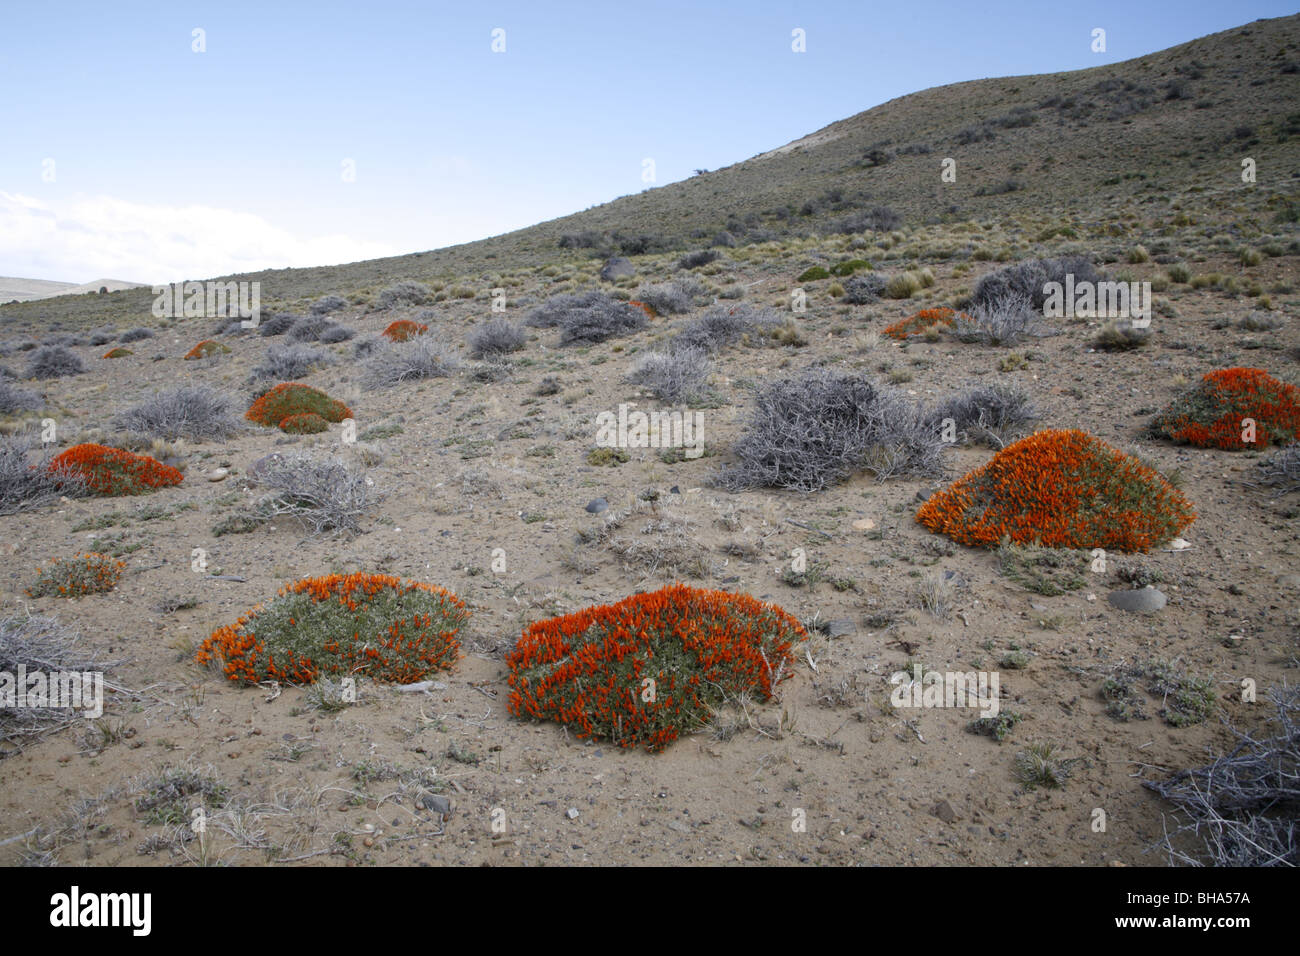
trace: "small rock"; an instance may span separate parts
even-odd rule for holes
[[[571,820],[576,820],[579,816],[579,811],[575,808],[569,808],[566,812],[566,816]]]
[[[432,812],[447,816],[451,813],[451,802],[449,798],[441,795],[426,794],[422,797],[421,802],[426,809]]]
[[[1163,609],[1167,603],[1167,596],[1158,589],[1149,587],[1136,590],[1121,590],[1111,592],[1108,596],[1108,600],[1111,605],[1121,610],[1137,613],[1149,613]]]
[[[1167,550],[1176,552],[1189,549],[1193,546],[1187,541],[1180,537],[1174,539],[1170,544]]]
[[[219,482],[228,477],[229,473],[228,469],[219,467],[208,472],[207,479],[211,482]]]
[[[1300,574],[1283,574],[1276,577],[1276,583],[1282,586],[1294,589],[1300,589]]]
[[[856,623],[851,619],[838,619],[829,622],[826,628],[825,633],[832,638],[850,635],[856,632]]]
[[[856,520],[852,523],[852,527],[858,530],[870,530],[875,527],[875,523],[872,519],[866,518]]]
[[[915,500],[922,502],[926,501],[931,496],[933,492],[929,490],[924,489],[917,492],[915,496]]]
[[[960,818],[948,801],[944,799],[935,804],[931,810],[931,814],[937,817],[942,821],[949,824],[956,822]]]
[[[609,505],[605,498],[601,497],[592,500],[586,505],[585,510],[589,513],[598,514],[608,509]]]

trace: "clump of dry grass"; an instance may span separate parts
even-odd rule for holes
[[[100,661],[95,653],[79,649],[80,634],[74,627],[63,624],[52,616],[25,614],[10,616],[0,621],[0,671],[16,676],[20,667],[30,674],[36,672],[52,675],[58,672],[83,673],[110,669],[115,663]],[[0,739],[11,742],[61,728],[81,718],[81,714],[67,709],[18,705],[16,700],[11,702],[0,701]]]

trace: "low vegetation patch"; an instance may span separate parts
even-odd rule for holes
[[[308,413],[315,414],[329,422],[337,423],[352,417],[352,412],[346,405],[311,387],[297,383],[282,383],[275,386],[253,402],[245,415],[248,420],[267,427],[276,427],[287,418]]]
[[[223,439],[237,433],[243,428],[234,413],[232,400],[209,386],[180,386],[163,391],[137,405],[118,417],[117,423],[120,428],[130,433],[168,441],[183,439],[198,441]]]
[[[184,356],[184,360],[197,360],[230,353],[233,349],[214,340],[203,340],[198,343]]]
[[[458,634],[470,616],[462,600],[440,587],[380,574],[334,575],[301,580],[285,587],[268,606],[255,608],[231,625],[218,629],[201,644],[195,658],[200,664],[218,664],[228,679],[245,684],[269,680],[310,683],[323,675],[364,676],[377,681],[408,683],[420,681],[433,671],[450,669],[458,658]]]
[[[1190,503],[1158,473],[1086,432],[1073,430],[1038,432],[1003,449],[989,462],[929,498],[919,510],[915,520],[937,533],[944,534],[963,545],[991,547],[1006,538],[1017,544],[1036,544],[1051,548],[1147,551],[1169,540],[1187,527],[1196,516]]]
[[[55,597],[74,598],[113,590],[126,567],[125,563],[96,552],[81,553],[68,560],[55,559],[46,567],[38,567],[35,583],[26,590],[30,597]]]
[[[92,443],[73,446],[51,459],[48,465],[48,473],[55,478],[66,472],[72,473],[86,493],[98,496],[112,496],[145,494],[161,488],[178,485],[184,480],[181,472],[148,456],[136,454],[120,449]]]
[[[794,645],[808,636],[802,626],[783,610],[750,597],[677,585],[653,592],[530,625],[507,658],[510,714],[563,723],[580,738],[607,739],[625,749],[642,745],[654,753],[682,735],[702,728],[725,701],[750,695],[769,701],[777,685],[792,674]]]
[[[882,330],[884,335],[900,340],[926,332],[930,328],[943,325],[951,326],[956,313],[954,309],[946,307],[938,307],[919,310],[911,316],[890,325]]]
[[[289,416],[280,422],[278,428],[288,434],[318,434],[328,430],[329,423],[326,419],[315,413],[303,413]]]
[[[425,334],[428,330],[428,325],[408,320],[398,320],[391,323],[383,330],[382,335],[393,342],[405,342],[416,336]]]
[[[1260,369],[1236,367],[1207,373],[1199,384],[1174,400],[1150,425],[1151,434],[1180,443],[1231,450],[1260,449],[1276,444],[1286,444],[1300,437],[1300,389],[1277,379]]]

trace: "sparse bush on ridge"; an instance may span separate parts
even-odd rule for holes
[[[369,390],[397,385],[401,382],[451,376],[460,366],[460,360],[450,348],[429,336],[422,335],[406,342],[379,345],[369,352],[363,363],[361,373],[362,386]]]
[[[467,337],[471,358],[478,359],[504,355],[522,349],[527,342],[527,335],[515,324],[504,318],[490,319],[474,328]]]
[[[849,214],[835,223],[832,231],[843,234],[872,231],[887,232],[896,229],[902,222],[902,216],[888,206],[878,205]]]
[[[932,475],[940,473],[942,443],[922,408],[896,392],[875,386],[862,376],[815,369],[796,378],[771,381],[758,390],[755,409],[745,431],[732,450],[740,461],[715,477],[716,485],[733,491],[756,487],[779,487],[808,492],[817,491],[843,481],[860,471],[872,471],[880,481],[899,474]]]
[[[127,344],[155,337],[153,331],[144,327],[138,327],[123,332],[118,338],[119,343]]]
[[[241,431],[242,427],[232,411],[232,401],[208,385],[176,387],[159,393],[132,408],[117,418],[117,426],[131,433],[167,440],[185,439],[196,441],[226,438]]]
[[[318,336],[318,341],[324,344],[336,344],[352,339],[355,334],[353,330],[340,324],[331,322],[322,329]]]
[[[777,686],[792,674],[794,646],[808,637],[802,626],[783,610],[750,597],[675,585],[653,593],[635,595],[611,605],[601,605],[530,625],[507,658],[510,712],[513,716],[556,721],[570,728],[579,739],[607,739],[625,749],[643,745],[652,752],[660,751],[682,734],[702,729],[726,702],[751,695],[770,701]],[[647,686],[654,686],[649,698],[644,692]]]
[[[450,669],[458,659],[458,633],[471,616],[463,602],[452,593],[436,586],[379,574],[334,575],[301,580],[285,587],[271,604],[249,611],[233,624],[218,629],[200,645],[195,661],[220,666],[228,680],[249,684],[272,680],[311,684],[324,675],[364,676],[374,680],[403,684],[417,682],[435,671]]]
[[[846,303],[857,305],[869,304],[878,301],[886,289],[886,280],[881,276],[873,272],[862,275],[852,275],[843,282],[844,293],[843,298]]]
[[[25,378],[34,379],[49,379],[84,373],[84,365],[81,359],[66,347],[59,345],[48,345],[39,348],[30,356]]]
[[[695,348],[676,348],[668,353],[651,352],[641,356],[626,376],[629,381],[647,389],[659,399],[669,403],[688,402],[699,398],[707,393],[707,380],[711,370],[711,362],[706,351]]]
[[[259,322],[258,335],[265,337],[271,337],[286,334],[297,322],[299,317],[290,313],[278,313]]]
[[[232,350],[227,346],[210,339],[201,341],[194,346],[184,357],[185,360],[198,360],[212,357],[219,354],[229,354]]]
[[[680,258],[678,268],[685,270],[695,269],[713,262],[720,258],[720,253],[713,249],[707,249],[688,253]]]
[[[1286,446],[1268,458],[1258,461],[1257,466],[1260,476],[1260,484],[1277,489],[1276,494],[1285,494],[1300,489],[1300,442]]]
[[[278,346],[274,345],[268,347],[261,363],[252,368],[249,382],[294,380],[303,377],[317,367],[333,363],[333,356],[323,350],[300,344]]]
[[[289,342],[301,343],[318,341],[321,333],[332,324],[329,320],[322,315],[311,315],[298,318],[286,333],[286,338]]]
[[[612,299],[603,304],[567,313],[560,322],[560,344],[596,343],[644,329],[648,323],[647,316],[642,310],[625,303]]]
[[[377,303],[378,308],[386,310],[399,306],[408,305],[415,306],[427,304],[432,297],[432,290],[422,283],[407,280],[400,282],[383,290],[378,296]]]
[[[334,294],[327,294],[316,301],[310,306],[309,311],[315,315],[325,315],[346,308],[348,304],[347,300],[341,296]]]

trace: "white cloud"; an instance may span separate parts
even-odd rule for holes
[[[274,268],[328,265],[395,255],[402,250],[340,234],[302,238],[249,213],[203,206],[166,206],[141,204],[106,196],[80,196],[49,202],[0,190],[0,275],[84,283],[103,277],[156,284]]]

